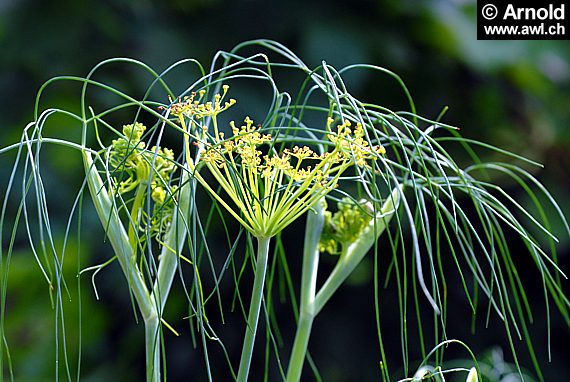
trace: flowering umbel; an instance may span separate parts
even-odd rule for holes
[[[225,85],[224,93],[215,96],[215,102],[203,107],[191,98],[184,105],[176,104],[170,113],[177,115],[185,131],[186,127],[185,117],[195,121],[206,114],[212,117],[213,135],[204,134],[197,143],[200,148],[200,163],[206,166],[230,199],[231,203],[220,197],[198,173],[197,178],[228,211],[249,231],[256,237],[272,237],[281,231],[312,207],[316,202],[336,187],[343,173],[351,166],[366,167],[381,154],[386,153],[382,146],[371,147],[364,137],[364,130],[361,124],[357,124],[353,132],[350,128],[351,123],[346,121],[337,126],[334,132],[329,129],[334,121],[331,117],[327,122],[328,138],[333,148],[331,152],[319,154],[306,146],[297,146],[278,152],[273,148],[273,135],[264,133],[260,126],[256,126],[251,118],[247,117],[239,128],[234,121],[230,123],[232,136],[227,139],[222,132],[218,132],[216,115],[234,104],[234,100],[221,104],[228,89]]]

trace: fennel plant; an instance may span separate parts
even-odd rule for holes
[[[124,275],[135,318],[140,314],[144,325],[147,382],[167,380],[169,356],[165,344],[174,329],[164,317],[174,280],[180,278],[187,301],[189,326],[198,335],[203,364],[188,365],[188,380],[203,371],[208,380],[214,380],[211,347],[216,344],[227,360],[228,375],[238,381],[261,380],[261,372],[250,368],[260,341],[257,330],[262,317],[266,328],[264,380],[301,381],[307,359],[316,380],[321,376],[308,350],[314,321],[365,257],[373,258],[377,347],[378,375],[384,381],[393,380],[393,366],[388,364],[380,316],[396,312],[401,338],[401,370],[406,380],[436,379],[453,372],[470,382],[481,379],[476,358],[464,342],[447,337],[446,326],[452,314],[448,308],[446,281],[450,273],[460,279],[464,296],[474,317],[481,309],[498,317],[508,337],[517,368],[515,337],[524,340],[539,379],[543,379],[530,334],[531,308],[517,270],[517,254],[511,252],[506,232],[517,235],[535,265],[544,293],[547,315],[553,303],[567,323],[569,302],[562,289],[563,271],[557,267],[555,237],[542,202],[547,201],[570,235],[568,224],[555,199],[526,168],[540,164],[484,143],[462,138],[455,127],[417,115],[410,95],[399,76],[374,65],[352,65],[338,70],[326,63],[311,69],[289,49],[273,41],[255,40],[216,55],[208,69],[194,59],[180,61],[160,73],[137,60],[117,58],[100,63],[85,77],[57,77],[45,83],[38,93],[34,120],[25,128],[20,141],[0,149],[1,155],[15,155],[12,175],[5,186],[0,233],[13,226],[10,238],[2,237],[2,335],[5,342],[0,358],[11,379],[17,378],[9,359],[10,333],[5,333],[7,277],[20,226],[50,289],[58,328],[64,327],[66,283],[62,265],[71,255],[58,246],[43,177],[44,145],[73,150],[83,163],[85,177],[71,206],[63,241],[70,240],[72,222],[80,223],[85,194],[92,201],[102,228],[100,237],[111,243],[107,262],[80,269],[75,276],[94,275],[116,259]],[[352,95],[345,75],[359,70],[389,76],[398,82],[411,110],[396,112]],[[222,301],[221,290],[229,277],[244,315],[245,331],[238,364],[214,328],[211,310],[224,321],[224,312],[232,304]],[[117,64],[144,72],[149,80],[142,95],[133,95],[98,79],[98,72]],[[286,285],[296,326],[294,338],[280,342],[272,288],[278,283]],[[80,85],[78,110],[43,106],[42,96],[60,82]],[[74,366],[68,352],[56,350],[56,379],[81,379],[80,354]],[[443,369],[445,348],[452,343],[467,349],[473,363],[467,368]],[[529,212],[495,181],[497,174],[520,186],[534,204],[535,212]],[[265,110],[251,110],[239,98],[242,86],[268,91]],[[208,235],[213,216],[221,221],[230,246],[228,253],[216,253]],[[306,216],[304,243],[298,245],[281,241],[281,233]],[[422,361],[416,371],[410,359],[410,315],[415,317]],[[385,310],[380,297],[382,284],[395,284],[398,308]],[[179,92],[167,81],[171,73],[189,68],[196,73]],[[51,133],[48,122],[58,116],[75,132]],[[319,266],[324,255],[337,263],[319,285]],[[288,265],[292,256],[302,257],[299,285]],[[254,279],[247,299],[240,285],[252,264]],[[299,85],[284,90],[280,82],[283,75],[297,76]],[[484,151],[502,156],[505,161],[484,162],[478,155]],[[469,156],[471,164],[462,164],[452,153],[457,147]],[[433,317],[421,317],[419,305],[431,305]],[[55,342],[65,344],[65,330],[55,330]],[[244,236],[246,254],[241,264],[237,253]],[[444,258],[450,258],[456,269],[443,269]],[[18,199],[17,213],[10,215],[8,205]],[[270,370],[270,357],[277,359],[277,370]],[[244,124],[223,120],[227,114]],[[256,255],[252,250],[251,239],[257,242]],[[388,264],[388,272],[381,272],[381,264]],[[204,276],[213,281],[205,288]],[[21,195],[13,196],[18,183]],[[434,344],[426,343],[427,331]]]

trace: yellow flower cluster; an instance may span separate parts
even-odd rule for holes
[[[261,158],[262,152],[257,149],[259,146],[271,141],[271,136],[262,134],[257,131],[251,119],[247,117],[244,125],[237,129],[233,120],[230,124],[234,135],[230,140],[224,140],[224,134],[219,132],[218,137],[220,138],[216,140],[217,146],[213,148],[211,143],[205,141],[204,145],[209,149],[202,149],[202,160],[206,162],[214,163],[221,168],[225,167],[226,160],[225,155],[227,155],[233,160],[235,156],[239,157],[242,165],[257,170],[261,163]]]
[[[226,110],[237,102],[235,99],[229,99],[229,101],[223,102],[229,88],[229,85],[223,85],[223,94],[216,94],[214,97],[214,102],[200,103],[201,100],[205,94],[204,89],[198,93],[198,99],[196,99],[196,93],[192,93],[191,96],[172,104],[169,109],[171,114],[176,117],[182,117],[180,116],[200,118],[210,116],[214,116]]]
[[[351,124],[350,120],[346,120],[344,123],[337,126],[337,130],[335,134],[328,134],[328,138],[339,150],[339,151],[345,158],[353,160],[356,165],[360,167],[366,166],[368,160],[375,160],[378,155],[383,155],[387,152],[383,146],[378,146],[370,147],[369,143],[366,140],[364,130],[361,123],[356,124],[354,131],[350,130]],[[327,124],[329,129],[334,121],[332,118],[328,118]]]

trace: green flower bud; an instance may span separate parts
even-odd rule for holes
[[[151,196],[154,202],[159,204],[163,204],[165,200],[166,196],[166,191],[161,187],[155,187],[152,191]]]
[[[325,221],[318,249],[322,252],[327,252],[333,255],[341,254],[343,250],[357,239],[369,223],[372,218],[373,210],[371,203],[364,199],[356,203],[349,198],[343,198],[338,204],[338,211],[333,214],[329,211],[325,211]]]
[[[170,149],[155,146],[148,150],[145,142],[141,141],[146,128],[142,123],[137,123],[123,126],[122,131],[124,135],[113,141],[110,149],[109,160],[111,167],[115,174],[113,178],[118,193],[125,194],[135,190],[137,195],[143,193],[143,195],[139,195],[139,200],[146,200],[142,197],[150,188],[150,195],[154,205],[152,215],[141,221],[139,229],[143,231],[149,229],[152,237],[160,236],[165,232],[171,222],[174,209],[174,202],[171,196],[175,191],[175,187],[168,185],[175,170],[174,152]]]

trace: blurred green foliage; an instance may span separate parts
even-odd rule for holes
[[[570,45],[567,41],[476,41],[476,2],[468,0],[394,1],[295,1],[284,2],[201,0],[99,0],[71,1],[1,0],[0,11],[0,147],[17,141],[26,123],[33,119],[32,111],[36,92],[42,83],[54,75],[84,75],[101,60],[114,56],[134,57],[160,70],[179,59],[193,57],[207,65],[216,51],[233,47],[236,43],[253,38],[270,38],[283,42],[313,67],[323,60],[338,67],[355,63],[369,63],[384,66],[401,75],[412,92],[420,114],[434,119],[446,105],[450,108],[443,121],[461,127],[463,134],[523,154],[546,165],[538,175],[553,192],[565,212],[570,208]],[[95,301],[88,275],[76,280],[78,261],[69,262],[68,281],[70,300],[65,303],[67,321],[79,323],[77,288],[82,287],[82,374],[86,380],[134,380],[143,375],[141,325],[135,326],[128,294],[123,295],[121,275],[112,267],[102,272],[97,282],[102,301]],[[18,381],[40,381],[53,374],[55,354],[54,331],[55,310],[50,305],[49,290],[23,240],[11,263],[6,327]],[[336,319],[318,323],[311,345],[311,352],[322,369],[324,381],[376,380],[378,375],[373,313],[361,312],[358,325],[344,306],[354,306],[354,294],[341,292],[325,315]],[[405,98],[392,82],[381,77],[358,73],[347,78],[351,91],[359,97],[398,110],[408,108]],[[52,150],[47,169],[53,184],[46,184],[61,198],[72,199],[82,179],[81,162],[69,159],[66,150]],[[184,380],[184,367],[202,362],[189,345],[183,319],[172,318],[187,340],[169,339],[170,375],[174,380]],[[553,324],[553,364],[544,366],[546,380],[570,371],[567,361],[569,333],[555,316]],[[82,250],[81,264],[86,267],[106,258],[102,232],[87,238],[90,250]],[[52,90],[42,104],[77,108],[77,88]],[[505,346],[503,337],[480,327],[476,336],[464,335],[477,352],[495,344]],[[137,91],[137,74],[106,70],[105,82]],[[542,362],[547,361],[544,317],[535,317],[536,345]],[[77,362],[77,324],[66,325],[71,362]],[[359,280],[349,287],[359,291],[360,305],[372,306],[372,290]],[[12,165],[9,155],[0,156],[0,182],[2,194]],[[570,243],[562,241],[560,259],[563,269],[570,269]],[[97,221],[86,202],[84,225],[97,228]],[[457,317],[462,324],[470,319],[466,306],[457,306]],[[179,72],[173,82],[183,89],[190,77]],[[172,317],[184,317],[182,304],[173,303]],[[63,209],[59,213],[63,229],[69,211]],[[58,127],[63,135],[70,133],[64,120]],[[227,344],[234,347],[239,338],[234,335]],[[390,355],[392,364],[398,364],[398,354]],[[329,344],[330,333],[334,333],[334,347]],[[259,97],[251,96],[251,102],[264,102]],[[386,323],[387,334],[396,323]]]

